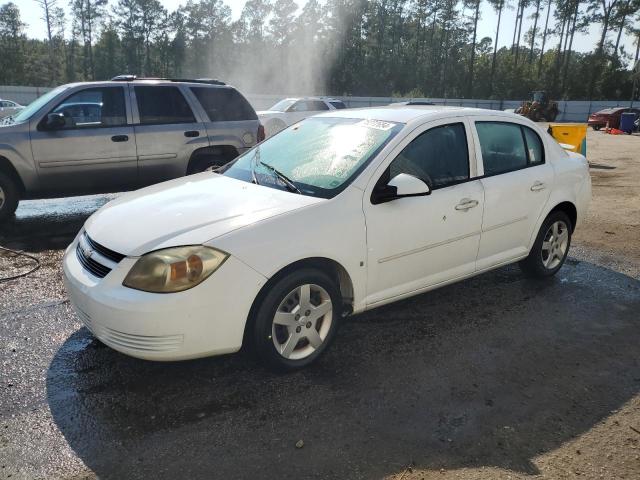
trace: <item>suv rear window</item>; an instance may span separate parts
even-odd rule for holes
[[[195,122],[194,115],[182,94],[177,87],[165,86],[135,86],[135,91],[141,124],[166,124],[189,123]]]
[[[221,88],[191,87],[191,90],[203,107],[211,122],[224,121],[232,121],[257,120],[257,116],[254,110],[245,98],[238,92],[231,88]]]

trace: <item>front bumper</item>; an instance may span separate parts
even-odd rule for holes
[[[123,353],[138,358],[163,361],[188,359],[234,352],[240,349],[246,322],[251,306],[266,278],[232,256],[212,275],[200,285],[183,292],[167,294],[158,294],[139,291],[123,286],[122,282],[137,258],[124,257],[104,278],[97,278],[86,270],[78,260],[76,253],[78,238],[68,247],[63,260],[64,283],[71,302],[79,317],[90,331],[105,344]]]

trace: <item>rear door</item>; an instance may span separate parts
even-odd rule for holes
[[[33,155],[44,192],[59,192],[64,194],[120,191],[134,188],[137,182],[137,169],[136,148],[133,127],[128,122],[125,86],[105,86],[75,90],[53,108],[31,125],[31,142]],[[65,124],[61,129],[49,130],[44,126],[44,121],[49,113],[61,113],[65,118]]]
[[[524,125],[488,117],[475,119],[476,143],[481,151],[475,153],[481,157],[484,170],[482,179],[485,195],[485,204],[477,266],[481,270],[507,262],[528,253],[529,243],[538,219],[549,197],[554,181],[553,167],[546,161],[543,141],[534,130]]]
[[[190,157],[194,150],[209,145],[205,127],[201,119],[197,118],[192,107],[181,90],[177,85],[143,85],[130,83],[130,92],[134,109],[134,125],[138,156],[139,186],[149,185],[185,175]]]

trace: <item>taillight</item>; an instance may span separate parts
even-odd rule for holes
[[[264,126],[261,123],[258,128],[257,137],[257,139],[258,143],[262,141],[266,138]]]

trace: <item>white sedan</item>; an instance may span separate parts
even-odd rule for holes
[[[99,340],[125,354],[151,360],[178,360],[235,352],[248,343],[268,365],[285,370],[300,368],[316,360],[328,347],[343,317],[403,299],[517,261],[526,273],[542,277],[554,275],[565,261],[574,229],[584,215],[592,193],[586,158],[578,154],[565,152],[549,135],[528,119],[503,112],[445,107],[404,106],[335,111],[306,119],[253,148],[217,173],[207,172],[163,183],[119,197],[96,212],[68,248],[63,261],[67,292],[81,319]]]
[[[261,123],[265,128],[266,138],[272,136],[289,126],[307,117],[330,110],[338,110],[347,108],[341,100],[331,98],[319,97],[306,97],[302,98],[287,98],[280,101],[273,105],[269,110],[256,112]]]

